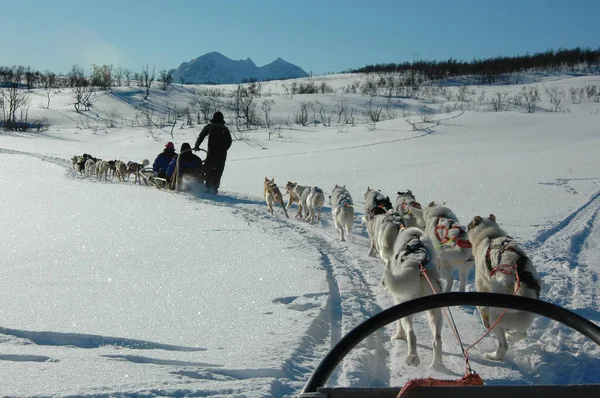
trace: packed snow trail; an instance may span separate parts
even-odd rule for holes
[[[195,200],[209,205],[229,208],[234,216],[243,218],[249,223],[258,221],[273,225],[273,229],[293,235],[298,244],[310,246],[316,251],[329,288],[327,304],[313,320],[300,341],[293,342],[293,354],[285,360],[280,371],[248,370],[252,377],[277,379],[271,386],[271,397],[291,396],[299,391],[310,374],[332,346],[343,336],[364,320],[393,305],[393,301],[381,285],[381,265],[379,260],[367,257],[368,239],[356,216],[352,241],[342,243],[332,224],[329,209],[325,209],[320,225],[313,225],[294,219],[295,207],[290,210],[291,219],[285,219],[280,209],[274,216],[268,215],[263,200],[226,192],[218,196],[193,195],[151,190],[152,194],[171,194],[174,200]],[[597,217],[600,210],[600,192],[596,192],[583,206],[549,228],[540,232],[535,240],[524,244],[543,280],[542,299],[575,311],[593,321],[600,322],[597,285],[599,268],[593,249],[600,236]],[[504,363],[496,363],[481,359],[481,353],[494,349],[497,343],[494,337],[487,337],[471,351],[471,364],[488,384],[596,383],[597,376],[590,371],[600,352],[595,345],[579,334],[545,319],[537,318],[527,339],[510,346]],[[463,375],[464,361],[459,347],[444,318],[443,343],[443,359],[448,371],[436,372],[427,367],[431,360],[431,336],[425,315],[415,316],[415,328],[421,365],[417,368],[405,366],[406,342],[389,340],[395,332],[395,323],[374,333],[348,355],[329,380],[328,385],[359,387],[401,385],[416,375],[443,378],[457,378]],[[485,333],[475,309],[454,307],[452,312],[466,347]],[[61,158],[2,149],[2,153],[28,155],[66,167],[68,178],[81,178],[82,182],[98,182],[93,179],[85,180],[70,168],[70,162]],[[310,308],[310,297],[278,298],[280,303],[294,309]],[[241,377],[236,370],[209,368],[205,371],[225,377]],[[196,377],[194,373],[173,363],[173,373],[192,378]],[[132,355],[126,360],[137,361]]]

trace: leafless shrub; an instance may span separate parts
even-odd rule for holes
[[[538,88],[537,86],[522,86],[522,91],[523,97],[528,113],[534,113],[537,106],[541,99]]]
[[[564,112],[565,110],[564,105],[561,105],[563,101],[566,97],[565,91],[556,87],[555,85],[550,88],[545,87],[545,93],[549,96],[550,102],[553,106],[552,112]]]
[[[496,92],[490,99],[491,108],[495,112],[500,112],[509,110],[510,104],[509,98],[510,94],[507,90],[503,92]]]

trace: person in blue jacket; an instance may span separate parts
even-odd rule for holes
[[[167,176],[169,180],[172,177],[179,162],[179,167],[178,174],[181,175],[184,170],[189,169],[199,169],[202,167],[203,163],[201,159],[193,153],[191,147],[189,143],[182,143],[180,150],[180,154],[172,159],[167,169]]]
[[[169,165],[173,158],[176,158],[177,156],[173,142],[168,142],[165,146],[164,150],[158,155],[154,161],[153,166],[153,170],[156,176],[162,178],[167,178],[167,170]]]

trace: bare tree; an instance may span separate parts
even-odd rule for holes
[[[534,113],[537,106],[541,99],[537,86],[531,86],[527,87],[522,85],[522,92],[525,103],[528,113]]]
[[[85,76],[83,69],[76,64],[72,66],[72,70],[69,73],[69,81],[73,91],[74,101],[75,99],[74,105],[75,111],[79,113],[82,105],[84,106],[85,110],[89,110],[91,103],[90,99],[93,92],[93,87],[90,86],[88,80]]]
[[[160,87],[162,90],[166,90],[173,81],[173,75],[171,71],[162,70],[159,72],[159,76],[158,80],[161,84]]]
[[[265,117],[265,123],[267,128],[271,127],[270,119],[270,115],[272,108],[272,107],[275,103],[275,101],[271,99],[267,99],[262,101],[261,105],[261,109]]]
[[[336,114],[338,117],[337,123],[340,124],[342,120],[343,115],[347,112],[348,108],[348,105],[346,100],[338,100],[337,104],[336,105]]]
[[[141,87],[145,89],[144,100],[148,100],[147,99],[150,93],[151,86],[155,79],[155,68],[154,66],[151,73],[149,70],[149,66],[147,65],[142,68],[142,71],[139,78],[139,83]]]
[[[506,111],[509,109],[510,103],[509,98],[510,94],[507,90],[503,92],[498,92],[494,93],[490,99],[490,103],[493,111],[497,112]]]
[[[311,104],[311,102],[300,102],[300,112],[295,115],[295,122],[303,126],[306,126],[309,118],[308,115]]]
[[[113,72],[114,85],[117,87],[121,87],[125,76],[125,69],[121,67],[116,67]]]
[[[554,106],[553,111],[556,112],[564,112],[565,108],[561,104],[566,97],[565,91],[556,87],[555,85],[550,88],[545,88],[546,93],[550,99],[550,103]]]
[[[125,84],[128,88],[130,86],[133,75],[133,71],[132,71],[129,69],[124,69],[123,71],[123,75],[125,80]]]
[[[47,101],[45,108],[49,110],[50,102],[50,96],[51,92],[56,86],[56,75],[53,73],[49,71],[45,71],[41,76],[42,85],[45,90]]]
[[[373,130],[376,128],[376,123],[380,121],[383,108],[375,106],[374,103],[374,96],[371,96],[368,102],[367,103],[367,108],[365,112],[366,117],[368,122],[371,123],[371,126]]]
[[[19,88],[19,83],[11,82],[8,87],[0,89],[0,107],[2,111],[2,116],[0,119],[0,123],[6,130],[27,130],[28,126],[27,115],[28,115],[29,95],[25,90]]]

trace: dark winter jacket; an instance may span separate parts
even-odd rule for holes
[[[177,157],[177,154],[174,149],[167,148],[157,156],[153,164],[153,171],[156,173],[162,172],[166,172],[170,163],[172,159]]]
[[[197,156],[190,151],[186,151],[181,153],[178,158],[176,155],[170,162],[167,171],[167,176],[170,178],[173,174],[175,170],[177,163],[179,157],[179,164],[180,171],[187,169],[198,169],[202,167],[202,160]]]
[[[195,148],[199,148],[204,139],[208,136],[207,152],[211,155],[224,154],[231,147],[232,141],[231,133],[224,123],[215,122],[211,122],[203,128],[196,141]]]

